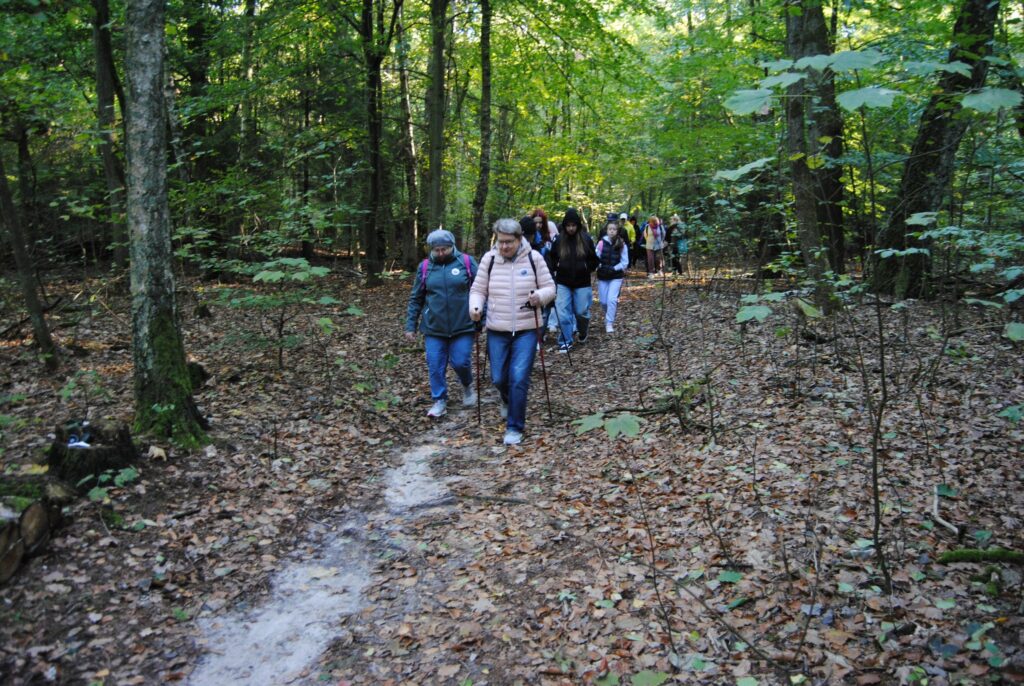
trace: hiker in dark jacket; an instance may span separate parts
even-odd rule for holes
[[[427,363],[433,404],[427,414],[435,419],[446,413],[448,394],[446,376],[447,366],[451,365],[463,387],[463,406],[476,404],[476,394],[472,382],[471,357],[473,342],[474,324],[469,315],[468,303],[470,286],[477,272],[477,263],[473,258],[458,251],[452,233],[441,228],[428,234],[429,257],[420,264],[416,272],[408,303],[405,336],[410,340],[415,340],[417,328],[424,334]]]
[[[560,330],[559,351],[567,353],[572,348],[574,324],[579,334],[579,342],[586,342],[589,333],[590,309],[592,299],[591,274],[597,268],[598,260],[592,238],[582,227],[582,222],[576,210],[570,207],[566,212],[559,234],[552,246],[549,256],[549,262],[557,288],[556,309]]]

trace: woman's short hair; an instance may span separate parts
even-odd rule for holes
[[[509,218],[503,218],[497,220],[493,226],[493,231],[500,234],[513,235],[521,238],[523,235],[523,231],[521,225],[517,220]]]

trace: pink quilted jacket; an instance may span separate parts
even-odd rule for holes
[[[537,251],[532,251],[528,242],[523,238],[515,258],[507,260],[499,255],[496,248],[486,253],[479,262],[479,270],[471,289],[469,299],[470,312],[487,304],[486,327],[490,330],[512,332],[538,328],[533,308],[522,309],[532,291],[537,290],[543,303],[548,305],[556,296],[556,287],[544,259]],[[536,272],[531,267],[529,260],[533,260]]]

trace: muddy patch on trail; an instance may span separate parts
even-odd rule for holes
[[[323,652],[346,633],[342,625],[347,617],[360,612],[367,604],[367,590],[381,581],[374,576],[382,559],[390,560],[410,552],[406,531],[415,520],[428,514],[440,517],[455,502],[445,482],[433,476],[430,462],[444,449],[440,443],[427,443],[402,452],[399,464],[385,473],[384,511],[350,514],[336,523],[319,526],[302,547],[313,552],[294,554],[269,582],[270,597],[258,604],[242,603],[226,615],[199,618],[198,625],[203,633],[199,643],[206,653],[187,681],[194,686],[220,686],[224,684],[268,685],[300,682],[310,676]],[[402,591],[415,596],[418,589]]]

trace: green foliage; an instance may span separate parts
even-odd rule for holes
[[[104,503],[109,501],[109,494],[111,487],[123,488],[136,480],[140,474],[136,468],[129,466],[116,471],[112,470],[107,470],[97,475],[86,476],[77,483],[76,487],[82,486],[95,479],[96,485],[87,492],[87,496],[91,501]]]
[[[611,417],[607,417],[602,413],[596,413],[571,422],[577,425],[576,434],[578,435],[594,429],[603,428],[611,439],[621,436],[628,438],[635,438],[639,436],[642,419],[628,413],[621,413]]]

